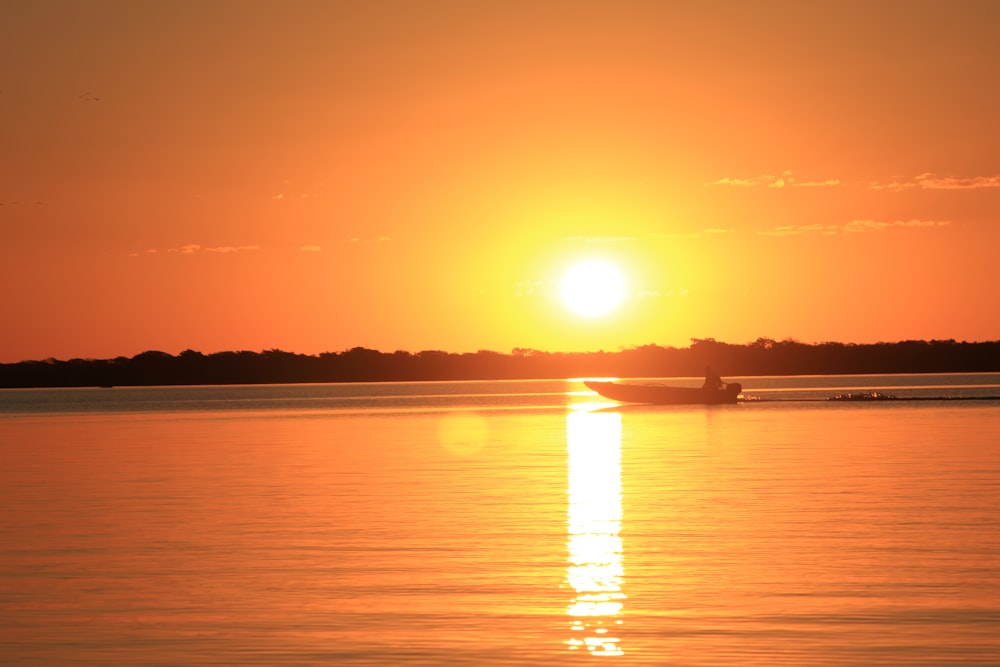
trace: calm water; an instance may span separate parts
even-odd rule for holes
[[[737,378],[756,401],[727,406],[613,408],[573,381],[51,390],[0,390],[0,665],[573,665],[595,661],[618,665],[1000,665],[1000,400],[964,400],[1000,394],[1000,374],[951,376]],[[847,403],[821,400],[848,390],[878,391],[927,400]]]

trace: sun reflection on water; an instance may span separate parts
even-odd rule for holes
[[[622,519],[621,452],[621,414],[580,409],[571,411],[567,416],[568,471],[568,548],[567,583],[576,592],[567,610],[572,633],[566,644],[572,651],[586,651],[594,655],[612,656],[623,655],[620,633],[625,595],[622,591],[624,573],[622,539],[620,535]]]

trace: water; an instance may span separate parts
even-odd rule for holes
[[[616,408],[569,381],[0,391],[0,665],[570,665],[597,660],[619,665],[1000,665],[1000,400],[1000,375],[736,378],[756,400],[738,405]],[[926,400],[843,403],[820,399],[849,391],[873,390]]]

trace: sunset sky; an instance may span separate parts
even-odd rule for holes
[[[508,1],[497,2],[14,0],[0,6],[0,362],[49,358],[106,358],[158,349],[166,352],[279,349],[310,354],[362,346],[382,350],[610,350],[648,344],[687,346],[694,337],[741,343],[761,338],[856,342],[932,339],[1000,340],[1000,3],[987,1],[741,2]],[[625,285],[622,305],[605,316],[581,316],[562,304],[559,281],[571,265],[597,258],[619,268]]]

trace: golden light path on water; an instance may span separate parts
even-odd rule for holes
[[[567,582],[576,593],[566,612],[570,618],[571,636],[566,643],[571,651],[587,651],[594,655],[611,656],[624,655],[620,634],[625,595],[622,590],[624,575],[622,540],[620,536],[622,521],[621,446],[622,423],[620,413],[594,411],[584,404],[567,414],[568,475]]]

